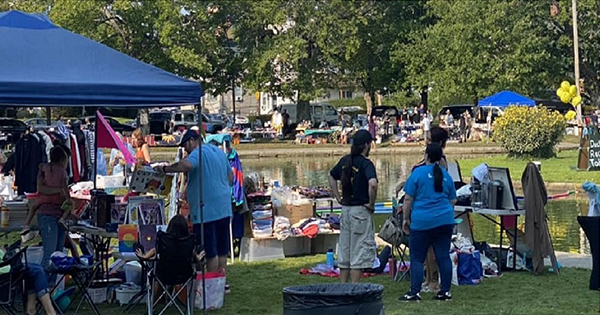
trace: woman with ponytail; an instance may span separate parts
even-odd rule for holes
[[[450,289],[452,277],[452,267],[449,252],[454,222],[454,212],[453,207],[456,202],[456,192],[453,180],[444,167],[440,166],[443,155],[442,146],[438,143],[429,143],[425,152],[425,165],[417,168],[413,171],[406,183],[404,190],[406,194],[403,207],[404,220],[403,225],[403,231],[410,235],[409,241],[411,268],[411,291],[398,299],[405,302],[421,300],[420,292],[424,274],[423,266],[429,247],[433,247],[441,278],[440,290],[433,298],[439,300],[451,300]]]
[[[376,255],[376,245],[374,235],[373,215],[378,183],[374,164],[367,158],[371,148],[372,136],[365,130],[358,130],[352,138],[352,145],[350,154],[343,157],[330,172],[329,183],[333,194],[342,207],[342,215],[340,225],[340,233],[338,247],[338,265],[340,269],[340,281],[345,284],[349,279],[353,283],[357,283],[361,277],[363,269],[372,268]],[[338,180],[342,185],[342,192],[341,197],[338,188]]]

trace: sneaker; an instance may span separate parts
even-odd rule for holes
[[[442,301],[450,301],[452,298],[451,294],[448,292],[438,292],[434,297],[435,300]]]
[[[405,294],[405,295],[398,298],[399,301],[404,302],[419,302],[421,301],[421,297],[419,293],[413,295],[410,291]]]
[[[231,293],[231,289],[229,284],[226,284],[225,287],[225,294],[227,294]]]

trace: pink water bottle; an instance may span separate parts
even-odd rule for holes
[[[391,279],[394,280],[397,270],[397,265],[396,260],[394,256],[390,256],[389,261],[388,259],[389,270],[389,274]]]

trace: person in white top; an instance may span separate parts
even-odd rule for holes
[[[421,119],[421,124],[423,131],[424,139],[427,141],[429,141],[431,137],[431,131],[430,133],[431,125],[431,120],[429,116],[430,115],[424,114],[422,120]]]

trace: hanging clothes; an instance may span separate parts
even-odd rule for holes
[[[73,177],[72,179],[74,183],[79,182],[81,178],[80,159],[78,145],[77,145],[75,136],[72,134],[70,134],[71,159],[70,162],[71,165],[71,169],[73,173]]]
[[[53,143],[51,138],[49,135],[42,131],[38,131],[37,133],[43,140],[45,144],[45,149],[47,160],[48,161],[50,161],[50,153],[53,147]]]
[[[235,206],[241,206],[244,202],[244,196],[243,173],[243,169],[242,164],[239,158],[239,155],[235,149],[231,149],[228,154],[228,159],[232,168],[233,174],[232,197],[232,201]]]
[[[31,134],[27,134],[18,140],[15,146],[15,158],[14,162],[15,184],[18,188],[18,195],[24,195],[26,191],[28,193],[33,193],[37,192],[37,176],[39,165],[45,162],[47,162],[45,150],[38,139]]]

